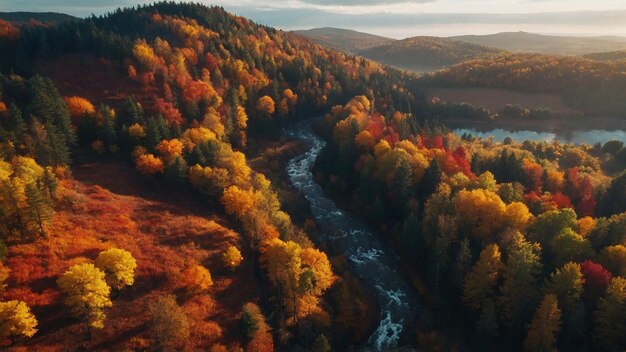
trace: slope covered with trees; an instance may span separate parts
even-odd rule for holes
[[[2,245],[5,260],[2,275],[6,282],[7,316],[4,342],[36,349],[73,349],[81,343],[90,348],[152,348],[167,350],[182,348],[224,350],[226,345],[251,351],[271,351],[275,346],[292,344],[346,347],[365,338],[362,316],[367,309],[351,292],[355,286],[335,274],[328,257],[310,241],[305,231],[291,222],[268,178],[250,168],[245,153],[253,152],[261,139],[275,135],[278,126],[300,118],[317,114],[360,93],[371,97],[380,111],[417,109],[421,102],[402,86],[413,78],[361,58],[348,56],[314,44],[295,35],[256,25],[216,7],[165,2],[81,20],[49,25],[0,22],[1,69],[0,82],[1,189]],[[82,161],[106,159],[133,165],[137,172],[170,192],[188,191],[201,198],[211,212],[242,233],[221,244],[225,236],[210,236],[198,228],[197,238],[170,238],[182,230],[170,223],[154,229],[155,216],[147,224],[130,219],[135,209],[113,210],[112,196],[97,188],[85,191],[72,180],[72,160],[77,154]],[[264,293],[250,298],[256,291],[246,288],[240,297],[226,298],[217,292],[216,279],[222,289],[229,279],[258,282]],[[141,312],[123,324],[125,304],[132,301]],[[70,250],[67,245],[73,236],[87,243]],[[167,251],[180,251],[188,260],[177,262],[179,255],[168,256]],[[246,264],[247,274],[235,274],[237,266]],[[232,321],[241,316],[243,331]],[[37,252],[47,253],[45,257],[32,257]],[[51,73],[52,80],[37,73]],[[33,340],[12,338],[34,336]],[[249,299],[259,303],[243,305]]]
[[[441,319],[429,327],[442,335],[420,333],[418,339],[425,349],[435,348],[450,349],[468,344],[476,349],[516,349],[520,346],[529,351],[558,349],[610,350],[625,343],[617,332],[626,327],[608,309],[624,310],[622,281],[626,264],[623,260],[625,216],[623,202],[625,175],[604,172],[611,165],[625,166],[623,143],[615,141],[593,147],[540,142],[502,143],[459,136],[419,123],[405,113],[381,114],[372,108],[368,99],[362,96],[333,109],[325,118],[323,130],[329,142],[318,158],[314,172],[318,181],[346,206],[368,219],[397,246],[416,276],[425,279],[428,292],[436,298],[433,304]],[[464,331],[450,339],[449,330]]]
[[[622,61],[609,62],[595,61],[577,57],[553,56],[533,54],[509,54],[483,59],[471,60],[422,78],[422,85],[429,86],[502,88],[533,93],[547,93],[561,96],[568,105],[589,115],[617,117],[622,117],[626,111],[626,79],[624,75],[626,64]]]
[[[352,54],[357,54],[362,50],[389,43],[394,42],[394,39],[371,34],[344,29],[324,27],[326,28],[316,28],[308,30],[299,30],[293,31],[295,34],[306,37],[316,43],[326,47]]]
[[[444,38],[432,37],[420,37],[418,36],[404,39],[361,50],[357,53],[365,57],[385,64],[394,66],[409,70],[421,71],[425,68],[430,68],[430,70],[435,70],[463,62],[469,60],[497,55],[501,50]]]

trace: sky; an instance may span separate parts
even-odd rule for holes
[[[545,34],[592,35],[617,35],[626,36],[626,0],[385,0],[199,0],[207,5],[219,5],[236,14],[250,18],[259,23],[286,30],[331,27],[347,28],[395,38],[402,38],[419,35],[449,36],[467,34],[485,34],[508,31],[522,31]],[[100,15],[119,7],[133,6],[147,1],[129,0],[0,0],[0,11],[41,11],[62,12],[81,17],[93,14]]]

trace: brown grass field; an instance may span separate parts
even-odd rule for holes
[[[18,342],[10,349],[17,351],[51,351],[144,349],[148,345],[149,335],[147,305],[157,296],[176,292],[190,320],[192,334],[187,347],[191,350],[205,350],[217,342],[229,345],[240,341],[237,317],[243,304],[260,296],[254,279],[250,253],[243,248],[244,263],[234,272],[227,271],[221,264],[221,254],[229,244],[243,247],[240,235],[226,227],[226,221],[190,193],[159,188],[149,184],[132,168],[122,163],[100,163],[76,166],[73,170],[75,180],[63,181],[65,205],[55,215],[48,232],[48,239],[40,239],[33,243],[12,245],[6,265],[12,269],[5,298],[25,300],[39,320],[39,331],[32,340]],[[113,300],[113,307],[108,309],[105,329],[94,332],[92,340],[87,339],[83,324],[68,315],[55,281],[72,264],[93,260],[100,251],[110,247],[122,248],[131,252],[138,262],[135,285],[122,291]],[[214,283],[208,292],[192,297],[181,295],[176,284],[177,276],[188,263],[200,263],[211,271]]]

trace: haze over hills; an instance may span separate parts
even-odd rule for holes
[[[614,36],[592,37],[556,36],[535,34],[524,32],[505,32],[489,35],[470,35],[450,37],[452,39],[474,44],[492,47],[515,52],[527,52],[547,54],[566,55],[582,55],[597,52],[605,52],[626,49],[626,38]]]
[[[373,47],[359,51],[359,54],[367,58],[378,61],[382,63],[418,72],[430,71],[434,69],[439,69],[447,66],[451,66],[464,61],[496,55],[502,52],[502,50],[487,47],[438,37],[413,37]]]
[[[77,19],[76,17],[66,14],[62,13],[50,12],[0,12],[0,19],[11,22],[27,22],[31,20],[34,20],[42,22],[55,23],[60,23],[72,20]]]
[[[602,52],[587,54],[583,56],[585,58],[598,61],[617,61],[626,60],[626,50],[620,50],[618,51]]]
[[[397,41],[394,39],[346,29],[327,27],[323,28],[316,28],[308,30],[296,30],[294,33],[308,38],[317,43],[330,48],[353,54],[357,54],[361,50]]]
[[[438,37],[419,36],[398,40],[350,30],[329,27],[299,31],[295,31],[294,33],[304,36],[321,45],[381,62],[385,64],[412,71],[421,72],[431,71],[459,63],[466,60],[483,57],[501,52],[501,50],[486,47]]]

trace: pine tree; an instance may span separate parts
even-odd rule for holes
[[[44,226],[50,222],[52,218],[53,210],[50,201],[40,187],[40,182],[35,183],[30,183],[26,185],[25,192],[27,199],[27,210],[30,221],[34,223],[41,237],[46,237]]]

